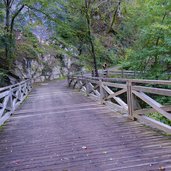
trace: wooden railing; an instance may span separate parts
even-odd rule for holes
[[[165,104],[160,104],[156,97],[160,96],[164,97],[167,96],[167,99],[171,98],[171,81],[157,80],[148,80],[126,79],[118,79],[100,78],[96,78],[80,76],[68,76],[68,84],[70,87],[77,88],[82,91],[86,93],[86,95],[90,95],[94,97],[99,100],[100,100],[101,104],[106,104],[111,106],[115,111],[127,114],[129,118],[134,119],[132,120],[138,119],[146,124],[151,125],[156,128],[160,129],[168,133],[171,133],[171,127],[161,122],[151,118],[146,115],[155,112],[166,118],[171,122],[171,105],[171,101]]]
[[[130,79],[135,78],[144,77],[142,76],[146,73],[145,72],[137,71],[121,70],[118,70],[114,71],[110,69],[106,70],[107,72],[107,77],[111,77],[111,76],[113,77],[114,76],[118,78],[132,78]],[[93,74],[89,72],[83,72],[85,73],[81,72],[74,72],[74,75],[76,75],[90,76]],[[104,76],[104,71],[100,69],[99,71],[98,69],[99,76],[102,77]]]
[[[0,125],[1,125],[9,118],[12,113],[14,113],[15,109],[20,105],[31,90],[31,80],[27,80],[22,82],[11,86],[0,88]]]
[[[122,78],[137,78],[138,76],[138,78],[143,76],[145,74],[143,72],[137,71],[122,70],[119,70],[115,71],[109,70],[108,75],[110,76],[114,76]]]

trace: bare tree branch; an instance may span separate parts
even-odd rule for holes
[[[5,5],[6,7],[7,5],[7,0],[3,0]]]
[[[10,3],[10,8],[11,8],[15,0],[11,0]]]
[[[63,23],[61,21],[52,17],[48,14],[45,12],[41,10],[31,6],[26,5],[24,6],[28,6],[26,7],[34,11],[36,11],[43,14],[45,16],[52,21],[59,23]]]
[[[109,31],[107,32],[111,32],[112,30],[112,28],[115,22],[118,10],[118,8],[119,8],[121,4],[121,0],[119,1],[113,16],[111,24],[109,28]]]
[[[15,19],[23,9],[25,6],[26,5],[22,5],[18,10],[13,16],[11,22],[11,24],[10,31],[12,35],[14,23]]]

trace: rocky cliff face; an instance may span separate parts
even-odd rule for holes
[[[46,54],[38,57],[38,59],[32,59],[22,58],[22,60],[16,60],[15,63],[14,73],[22,80],[27,78],[31,78],[35,81],[33,82],[42,82],[46,80],[51,80],[59,78],[59,77],[67,75],[68,71],[66,62],[64,66],[61,66],[61,62],[52,54]]]
[[[71,58],[66,55],[59,56],[58,54],[51,53],[47,53],[43,55],[39,55],[37,59],[21,58],[20,60],[16,60],[15,63],[14,74],[20,78],[20,80],[23,80],[28,78],[32,78],[34,81],[35,82],[42,82],[48,80],[52,80],[57,79],[61,77],[66,76],[69,72],[73,73],[76,72],[80,70],[80,66],[79,68],[76,63],[78,63],[79,60],[75,57]],[[15,79],[11,77],[10,79],[12,83],[13,84],[14,84],[16,80]]]
[[[26,36],[21,33],[20,31],[16,36],[16,45],[14,55],[15,57],[11,68],[6,68],[4,67],[8,65],[7,64],[3,58],[0,58],[0,66],[3,70],[3,75],[1,74],[2,72],[0,72],[0,88],[1,87],[16,83],[26,79],[31,78],[36,82],[42,82],[46,80],[50,80],[57,79],[61,77],[65,76],[70,72],[76,71],[80,69],[77,65],[78,61],[77,57],[70,57],[66,54],[61,53],[60,50],[61,47],[58,47],[59,50],[56,50],[53,45],[51,41],[51,43],[45,40],[43,40],[32,34]],[[29,38],[33,40],[29,41],[28,40]]]

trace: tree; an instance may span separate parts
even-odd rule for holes
[[[13,10],[14,0],[3,0],[5,9],[5,37],[6,41],[5,42],[5,55],[7,60],[10,61],[11,56],[12,52],[13,42],[13,32],[15,20],[16,18],[20,13],[23,9],[25,5],[23,4],[13,12]]]
[[[90,14],[91,16],[90,12],[91,13],[90,9],[91,11],[90,7],[91,9],[90,5],[91,7],[91,1],[89,0],[85,0],[85,15],[87,23],[87,27],[88,37],[91,48],[92,58],[93,56],[94,71],[94,73],[95,71],[94,76],[97,77],[99,76],[97,66],[96,56],[94,43],[93,42],[91,30],[91,21]]]
[[[146,71],[147,74],[146,77],[157,79],[167,79],[168,75],[164,73],[169,72],[169,67],[171,64],[171,59],[170,55],[171,53],[170,49],[171,37],[171,31],[170,22],[171,24],[170,15],[170,10],[171,5],[170,1],[166,0],[158,0],[154,1],[150,0],[144,1],[133,1],[130,5],[126,4],[125,8],[126,8],[125,18],[123,23],[125,28],[122,31],[122,35],[124,35],[125,39],[130,40],[130,44],[126,49],[126,56],[125,54],[126,59],[129,63],[129,67],[132,69]]]
[[[38,2],[35,0],[21,0],[17,1],[13,0],[3,0],[3,2],[1,5],[5,13],[4,19],[5,23],[4,28],[5,49],[5,57],[8,62],[9,68],[10,68],[13,62],[13,52],[15,48],[15,34],[14,27],[16,23],[19,24],[19,19],[17,22],[16,19],[21,15],[27,21],[28,21],[27,16],[29,17],[31,16],[30,13],[31,12],[37,15],[37,18],[40,14],[40,13],[47,17],[49,18],[47,19],[52,19],[48,13],[44,12],[44,10],[47,6],[49,1],[46,0]],[[42,21],[44,17],[41,17]],[[38,12],[39,14],[39,15],[37,14]],[[24,9],[26,10],[23,10]],[[25,26],[26,28],[26,25]]]
[[[58,37],[62,38],[62,40],[73,46],[77,48],[80,59],[85,65],[89,67],[91,64],[91,70],[92,68],[95,72],[95,76],[98,76],[98,72],[97,68],[102,67],[102,63],[104,62],[108,62],[109,60],[109,64],[112,64],[114,60],[114,56],[114,52],[111,51],[113,50],[111,47],[107,49],[106,46],[107,42],[103,39],[106,37],[111,37],[111,35],[106,36],[102,36],[99,34],[103,33],[101,30],[101,24],[97,18],[96,20],[96,15],[99,8],[103,13],[104,8],[100,8],[105,4],[99,3],[101,1],[77,0],[72,0],[70,1],[60,2],[61,5],[64,10],[58,12],[62,14],[62,20],[65,21],[61,24],[56,25],[57,30],[55,36]],[[100,27],[97,26],[93,23],[96,23],[99,22]],[[98,29],[100,29],[100,33],[96,34]],[[106,32],[108,32],[108,28],[106,28]],[[98,49],[100,45],[101,49]],[[116,3],[113,4],[116,5]]]

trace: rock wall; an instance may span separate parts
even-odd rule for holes
[[[53,55],[49,54],[43,56],[39,56],[39,58],[35,60],[33,59],[30,60],[30,59],[23,58],[22,60],[18,60],[15,62],[15,66],[14,73],[22,80],[27,78],[31,78],[36,82],[42,82],[46,80],[51,80],[56,79],[62,76],[64,74],[62,73],[61,72],[61,66],[59,61]]]
[[[51,54],[46,54],[42,56],[37,57],[39,58],[37,59],[31,59],[23,58],[20,60],[16,60],[15,63],[14,74],[16,75],[22,80],[29,78],[31,78],[35,81],[33,82],[43,82],[47,80],[52,80],[57,79],[61,77],[66,76],[69,72],[73,73],[81,69],[74,63],[77,63],[78,61],[79,60],[75,58],[71,58],[66,55],[63,56],[62,59],[63,60],[61,64],[61,59],[57,58],[55,55]],[[11,80],[14,84],[14,79],[13,81],[11,77]]]

